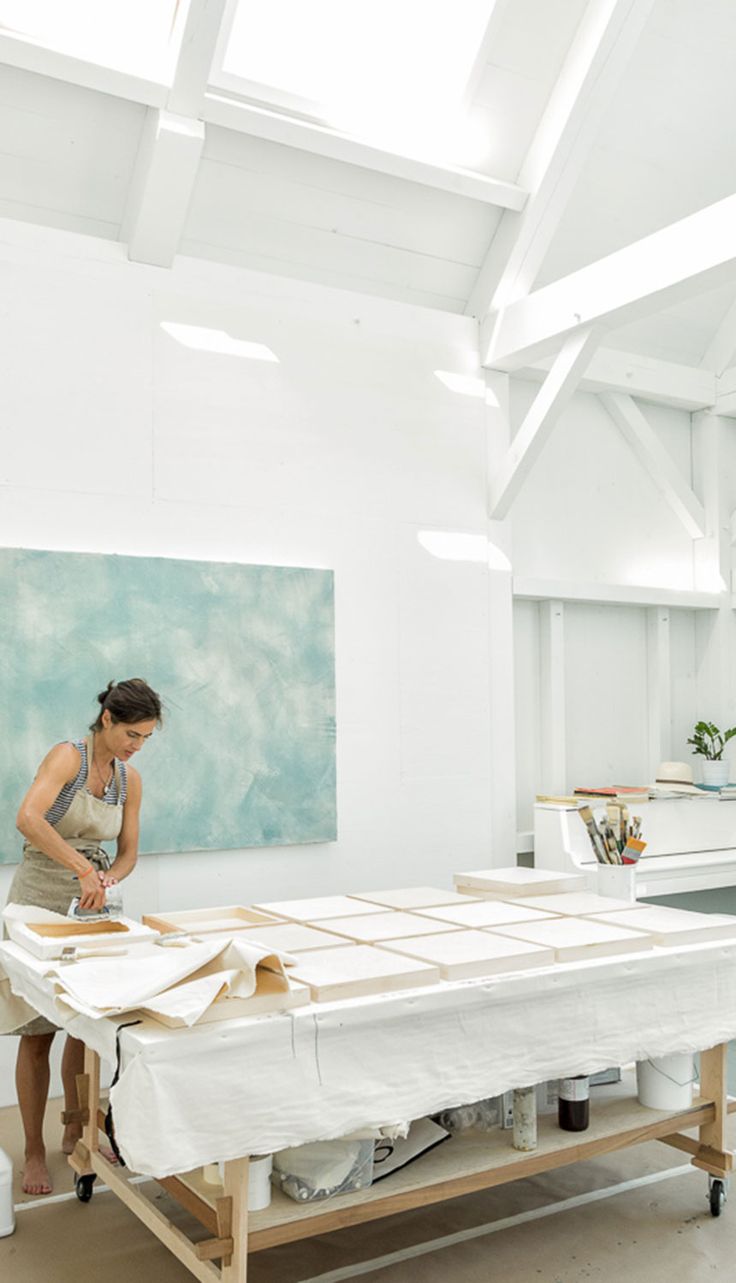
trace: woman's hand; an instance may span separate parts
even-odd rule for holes
[[[99,910],[103,908],[105,903],[105,887],[102,873],[91,867],[87,873],[79,875],[80,891],[80,909],[89,910]]]

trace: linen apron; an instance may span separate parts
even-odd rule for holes
[[[54,826],[56,832],[74,849],[84,854],[97,871],[107,871],[112,860],[99,843],[117,839],[123,823],[123,805],[120,801],[121,787],[119,765],[116,759],[113,772],[119,801],[112,803],[96,797],[88,790],[86,782],[75,794],[66,812]],[[15,873],[8,896],[8,903],[39,906],[66,916],[73,898],[81,894],[80,882],[70,870],[26,842],[23,849],[23,858]],[[14,1034],[33,1035],[53,1032],[58,1028],[43,1015],[13,1030]],[[93,750],[92,736],[87,739],[88,780]]]

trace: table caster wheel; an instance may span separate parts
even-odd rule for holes
[[[82,1202],[89,1202],[92,1198],[93,1192],[93,1188],[96,1178],[95,1174],[89,1175],[80,1175],[75,1178],[75,1189],[78,1199]]]
[[[710,1210],[713,1217],[720,1217],[727,1195],[725,1182],[719,1178],[711,1177],[709,1181],[709,1200]]]

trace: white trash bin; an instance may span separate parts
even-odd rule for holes
[[[12,1193],[13,1170],[10,1158],[4,1151],[0,1149],[0,1237],[8,1236],[14,1232],[15,1226],[15,1220]]]

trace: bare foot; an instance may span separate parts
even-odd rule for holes
[[[64,1154],[69,1155],[73,1153],[77,1141],[81,1139],[82,1133],[81,1127],[75,1124],[70,1124],[65,1127],[61,1148]],[[118,1160],[113,1151],[108,1146],[100,1144],[99,1148],[99,1152],[106,1160],[112,1164],[117,1164]]]
[[[52,1192],[52,1185],[44,1156],[35,1156],[26,1158],[23,1174],[22,1187],[23,1192],[27,1194],[46,1195]]]

